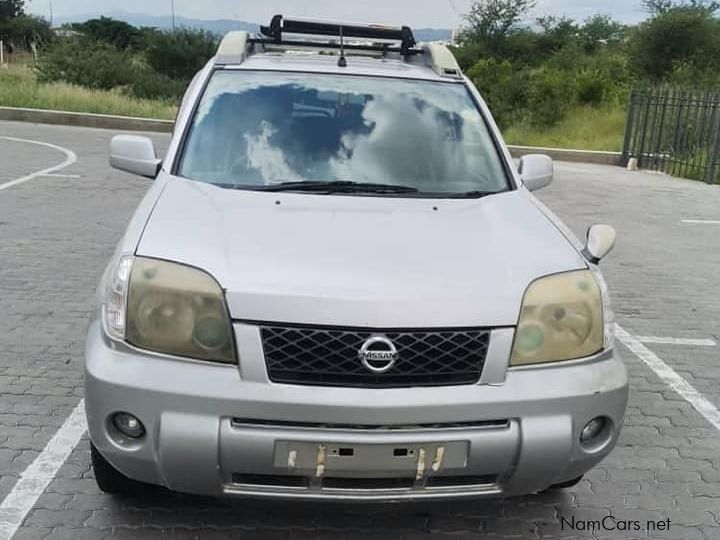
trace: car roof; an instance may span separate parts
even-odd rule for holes
[[[254,54],[241,63],[231,64],[225,64],[225,69],[268,71],[281,71],[325,73],[341,75],[387,77],[433,81],[449,83],[463,83],[463,79],[450,79],[440,76],[431,68],[424,64],[412,63],[392,58],[379,58],[363,56],[347,56],[347,67],[339,67],[337,56],[325,55],[314,52],[295,52],[290,53],[286,52],[270,52]]]

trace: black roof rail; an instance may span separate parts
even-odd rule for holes
[[[287,43],[283,38],[283,34],[298,34],[352,38],[401,41],[400,53],[405,56],[418,52],[413,49],[417,43],[412,29],[408,26],[396,27],[377,25],[360,25],[356,23],[347,23],[285,18],[281,15],[275,15],[269,26],[260,26],[260,32],[277,44]]]

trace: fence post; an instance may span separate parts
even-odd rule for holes
[[[627,167],[632,150],[631,146],[635,119],[635,109],[637,90],[632,90],[631,92],[626,123],[626,127],[621,160],[621,164],[623,167]]]
[[[715,132],[714,142],[710,150],[707,176],[705,181],[709,184],[714,184],[717,179],[718,169],[720,157],[720,121],[717,121],[716,125],[714,126]],[[713,114],[714,118],[718,118],[717,114]]]

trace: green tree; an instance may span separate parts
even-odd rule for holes
[[[643,74],[654,80],[665,80],[677,66],[682,64],[695,66],[701,69],[717,69],[720,65],[720,23],[706,7],[680,6],[656,14],[637,29],[633,38],[631,50],[634,62]]]
[[[467,23],[460,36],[460,46],[457,51],[460,64],[466,69],[473,66],[478,59],[488,57],[511,60],[521,64],[533,62],[537,54],[536,46],[537,36],[529,27],[523,27],[520,23],[528,17],[528,13],[535,5],[535,0],[475,0],[470,9],[464,18]]]
[[[626,31],[626,29],[624,25],[614,20],[608,15],[596,15],[586,20],[580,29],[580,40],[586,52],[591,53],[595,52],[601,46],[607,47],[608,46],[613,47],[618,45],[623,41]]]
[[[689,8],[714,13],[720,9],[720,2],[713,0],[689,0],[677,3],[673,0],[643,0],[642,4],[650,14],[655,15],[668,12],[675,8]]]
[[[25,0],[0,0],[0,23],[20,16],[24,14],[24,10]]]
[[[4,23],[5,32],[11,40],[17,45],[21,45],[24,49],[29,50],[32,43],[41,46],[45,46],[53,40],[54,35],[48,21],[40,17],[30,15],[22,14]]]
[[[469,33],[476,38],[500,38],[506,36],[536,4],[536,0],[475,0],[465,18],[469,25]]]
[[[538,45],[544,54],[555,52],[577,41],[579,34],[579,29],[573,20],[566,17],[544,16],[535,20],[542,30],[538,40]]]
[[[95,41],[108,43],[120,49],[126,49],[138,46],[141,34],[140,30],[133,26],[123,21],[116,20],[108,17],[101,17],[97,19],[92,19],[82,23],[73,24],[72,28],[89,38]]]

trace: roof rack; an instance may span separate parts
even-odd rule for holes
[[[348,23],[301,19],[291,19],[285,18],[281,15],[275,15],[269,26],[260,26],[261,35],[267,36],[274,44],[290,44],[298,42],[289,42],[283,39],[284,34],[297,34],[338,37],[343,38],[358,38],[374,40],[400,41],[400,53],[404,56],[421,53],[420,49],[413,49],[417,43],[412,29],[408,26],[396,27],[380,25],[362,25],[355,23]],[[389,48],[375,45],[371,50],[386,50]],[[312,46],[313,42],[301,42],[305,46]],[[359,45],[349,45],[345,48],[359,48]],[[318,46],[327,47],[327,42]],[[362,49],[370,49],[363,45]]]
[[[251,35],[246,32],[229,32],[222,41],[213,62],[217,65],[242,64],[247,58],[260,50],[299,51],[310,49],[321,52],[335,50],[340,50],[341,61],[347,51],[358,51],[358,56],[376,52],[382,57],[393,55],[401,55],[406,63],[422,63],[429,67],[440,77],[456,79],[463,79],[462,71],[451,51],[446,46],[436,43],[417,44],[412,30],[408,27],[396,27],[377,25],[365,25],[297,19],[286,19],[281,15],[276,15],[269,26],[262,26],[260,35]],[[285,34],[301,34],[305,35],[338,37],[339,40],[286,39]],[[367,42],[345,42],[345,38],[362,38]],[[392,45],[393,41],[400,42],[400,46]]]

